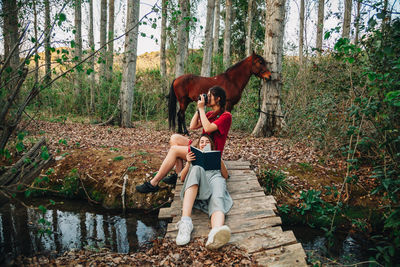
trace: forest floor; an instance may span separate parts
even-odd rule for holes
[[[63,179],[72,169],[76,169],[90,178],[103,177],[105,182],[110,181],[110,188],[117,178],[121,178],[129,167],[135,167],[134,171],[130,174],[129,179],[136,179],[132,186],[147,179],[156,172],[161,162],[168,150],[168,143],[171,132],[164,127],[150,122],[136,122],[133,128],[127,129],[110,126],[99,126],[83,123],[65,123],[42,121],[38,121],[29,124],[25,130],[29,132],[27,141],[45,136],[50,151],[56,159],[53,169],[53,179],[58,180]],[[341,189],[346,170],[346,163],[344,159],[327,157],[312,147],[310,143],[294,143],[289,140],[275,137],[267,138],[256,138],[247,133],[231,131],[223,155],[224,160],[248,160],[256,173],[263,169],[280,169],[286,174],[290,188],[289,192],[283,193],[276,196],[278,205],[286,204],[294,206],[300,202],[300,191],[312,189],[322,191],[321,196],[327,201],[335,201],[332,195],[326,194],[327,186]],[[96,257],[106,252],[78,251],[68,253],[56,260],[43,259],[44,263],[52,265],[75,264],[88,264],[91,260],[99,266],[105,265],[104,259],[110,256],[109,264],[115,264],[117,260],[121,264],[158,264],[168,259],[171,266],[185,255],[194,255],[205,262],[211,254],[201,244],[201,240],[193,242],[183,248],[168,249],[175,244],[172,240],[156,241],[156,247],[160,248],[167,247],[163,253],[142,252],[138,252],[129,256],[122,254],[118,256],[112,252],[107,252],[106,256]],[[375,182],[369,178],[370,169],[366,167],[357,171],[360,178],[358,185],[352,187],[348,205],[357,206],[376,206],[376,199],[369,194],[370,186]],[[228,246],[211,257],[220,257],[221,262],[230,260],[247,265],[254,265],[253,261],[236,247]],[[154,204],[154,199],[147,199],[152,206],[142,206],[142,208],[156,208],[165,201],[171,201],[171,196],[167,193]],[[19,258],[21,264],[38,264],[39,258]],[[190,138],[195,138],[199,136],[200,130],[191,134]],[[81,257],[88,254],[94,257]],[[170,189],[165,184],[163,188]],[[196,265],[195,261],[189,263]],[[84,258],[88,261],[83,262]]]

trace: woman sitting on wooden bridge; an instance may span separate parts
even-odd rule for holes
[[[224,225],[225,219],[225,214],[231,209],[233,202],[227,190],[226,181],[228,174],[226,169],[205,170],[202,166],[190,164],[196,159],[193,152],[188,152],[186,159],[187,163],[181,173],[181,179],[184,183],[180,196],[183,200],[182,213],[181,219],[177,225],[179,231],[176,240],[176,245],[184,245],[189,243],[193,226],[191,218],[192,208],[194,207],[208,214],[211,219],[211,224],[212,228],[208,236],[206,247],[209,249],[218,249],[229,241],[231,232],[228,226]],[[198,141],[198,148],[203,151],[214,150],[215,148],[212,138],[208,134],[203,134]]]
[[[225,111],[226,99],[226,95],[225,90],[218,86],[210,87],[207,97],[208,99],[207,106],[212,108],[212,111],[205,113],[205,100],[202,94],[197,104],[198,110],[193,117],[190,124],[190,129],[194,130],[195,129],[203,128],[203,133],[208,133],[213,138],[215,145],[215,149],[221,151],[222,154],[230,127],[232,122],[232,116],[230,112]],[[177,179],[178,174],[175,174],[165,177],[172,168],[176,165],[176,171],[179,175],[183,167],[183,162],[186,158],[191,140],[184,136],[177,134],[173,134],[170,141],[171,146],[166,157],[160,167],[155,177],[151,180],[135,187],[139,193],[147,193],[159,191],[158,183],[162,180],[168,184],[175,184]],[[224,164],[221,168],[226,168]]]

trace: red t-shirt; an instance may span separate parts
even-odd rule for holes
[[[215,114],[213,114],[213,111],[206,112],[206,116],[210,122],[215,124],[218,126],[218,130],[215,131],[211,133],[206,133],[208,134],[213,138],[216,150],[223,152],[227,137],[230,127],[232,123],[232,117],[231,113],[226,111],[220,115],[215,116]],[[203,133],[204,135],[205,131],[203,128]]]

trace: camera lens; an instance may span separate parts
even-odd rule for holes
[[[201,100],[201,95],[203,96],[205,101],[205,105],[207,105],[208,99],[208,98],[207,94],[203,94],[199,95],[198,100]]]

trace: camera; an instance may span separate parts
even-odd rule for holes
[[[207,105],[208,101],[208,97],[207,94],[201,94],[200,96],[199,94],[198,100],[201,100],[201,95],[203,95],[205,101],[205,105]]]

